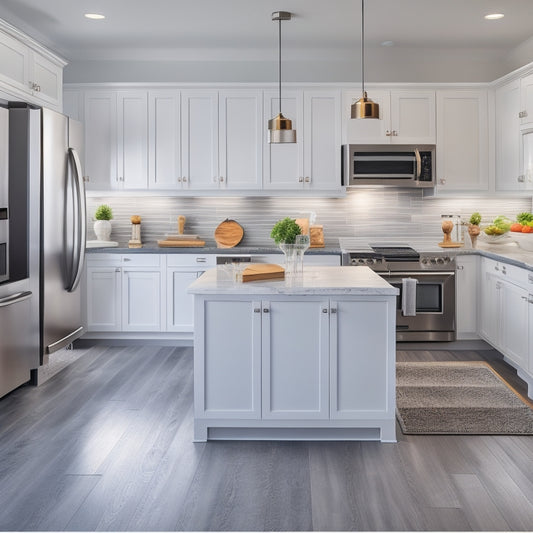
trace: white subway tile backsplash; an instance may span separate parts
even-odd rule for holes
[[[519,212],[531,210],[532,203],[531,198],[483,198],[479,197],[451,198],[423,198],[421,190],[403,189],[363,189],[349,191],[346,198],[292,198],[232,197],[228,198],[206,197],[98,197],[87,198],[88,226],[88,239],[95,239],[92,227],[93,216],[97,206],[103,203],[110,205],[114,212],[112,239],[126,245],[131,235],[130,216],[139,214],[142,219],[142,241],[153,243],[167,234],[177,232],[177,215],[186,215],[185,233],[197,234],[209,244],[214,246],[214,232],[219,223],[228,218],[234,219],[242,225],[245,231],[242,244],[252,246],[273,245],[269,232],[276,221],[286,216],[295,216],[302,212],[316,212],[316,224],[324,225],[325,245],[338,246],[338,237],[354,237],[370,241],[407,241],[420,240],[437,242],[441,240],[441,214],[459,214],[466,222],[474,211],[479,211],[487,223],[497,216],[504,215],[514,219]]]

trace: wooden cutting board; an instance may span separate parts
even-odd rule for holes
[[[284,268],[278,265],[274,264],[256,263],[258,264],[251,264],[244,269],[242,273],[242,281],[244,282],[273,279],[284,279],[284,275],[285,271]]]
[[[194,239],[186,240],[183,239],[179,240],[158,240],[157,242],[159,247],[201,247],[205,246],[205,241],[198,239]]]
[[[233,220],[227,219],[219,224],[215,231],[214,236],[218,248],[231,248],[239,244],[243,238],[244,232],[242,226]]]

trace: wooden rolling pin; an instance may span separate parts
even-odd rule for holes
[[[184,231],[185,221],[185,216],[181,215],[179,215],[177,219],[178,221],[178,233],[179,235],[183,235]]]

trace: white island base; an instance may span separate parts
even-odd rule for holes
[[[195,296],[194,360],[194,441],[213,439],[281,440],[367,440],[396,441],[395,403],[395,323],[397,290],[368,268],[351,267],[305,267],[303,277],[295,281],[283,280],[242,283],[218,279],[216,268],[205,273],[188,288]]]

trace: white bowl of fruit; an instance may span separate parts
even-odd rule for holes
[[[533,251],[533,214],[525,212],[517,215],[517,222],[511,225],[510,232],[511,237],[517,244],[521,248],[527,251]]]

